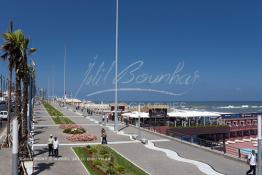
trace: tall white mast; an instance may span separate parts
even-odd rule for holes
[[[115,50],[115,108],[114,106],[115,112],[115,123],[114,130],[117,131],[118,131],[118,0],[116,0],[116,41],[115,45],[116,43]]]
[[[64,60],[64,92],[63,96],[64,94],[64,100],[66,97],[66,80],[65,76],[66,72],[66,47],[65,45],[65,49]]]

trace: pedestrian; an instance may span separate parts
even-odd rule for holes
[[[53,151],[53,144],[54,140],[52,134],[50,134],[50,136],[48,140],[48,146],[49,156],[53,156],[54,152]]]
[[[102,144],[107,144],[107,136],[106,132],[104,128],[102,128],[101,133],[102,140]]]
[[[103,113],[102,120],[103,124],[105,120],[105,115]]]
[[[54,152],[54,156],[57,157],[58,157],[58,155],[59,143],[57,137],[54,137],[53,146]]]
[[[246,173],[246,175],[249,175],[249,173],[253,172],[253,175],[256,175],[256,155],[255,150],[252,150],[252,153],[248,155],[248,158],[247,163],[249,164],[250,168]]]
[[[107,113],[106,118],[108,124],[109,119],[109,115]]]

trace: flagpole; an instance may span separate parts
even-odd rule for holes
[[[115,50],[115,108],[114,106],[115,114],[115,119],[114,117],[115,123],[114,130],[117,131],[118,131],[118,0],[116,0],[116,41],[115,45],[116,43]]]
[[[65,105],[66,91],[66,82],[65,81],[66,81],[65,77],[66,71],[66,47],[65,45],[65,50],[64,59],[64,95],[63,93],[64,97],[64,107]]]

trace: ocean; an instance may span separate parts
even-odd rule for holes
[[[176,109],[184,109],[193,110],[208,111],[224,113],[262,113],[262,101],[172,101],[161,101],[157,102],[149,101],[121,101],[121,103],[125,103],[131,106],[137,106],[139,103],[141,106],[151,104],[164,104],[169,105],[171,109],[175,108]],[[112,102],[103,102],[106,103],[115,103],[111,101]],[[95,102],[98,103],[102,103],[100,102]]]

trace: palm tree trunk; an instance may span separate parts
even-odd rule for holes
[[[23,141],[27,141],[28,129],[27,117],[28,105],[28,83],[29,85],[28,80],[28,75],[27,73],[24,77],[23,82],[23,101],[22,108],[23,106],[22,121],[22,139]]]
[[[12,87],[11,89],[12,81],[12,69],[10,65],[9,70],[9,80],[8,85],[9,83],[8,92],[8,114],[7,121],[8,119],[7,126],[7,131],[8,145],[10,145],[9,143],[10,129],[10,125],[11,109],[12,105],[11,104],[11,95]]]
[[[18,123],[20,127],[19,128],[19,133],[18,135],[20,141],[22,135],[21,132],[22,134],[21,129],[22,124],[21,113],[21,79],[19,75],[20,74],[16,74],[16,85],[15,83],[16,88],[16,92],[15,107],[15,113],[18,119]]]

